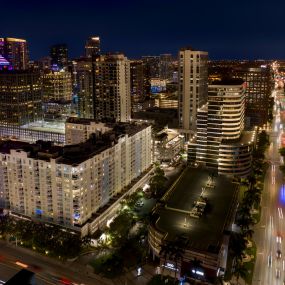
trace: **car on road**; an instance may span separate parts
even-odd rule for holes
[[[276,270],[276,277],[278,280],[281,276],[281,271],[278,267]]]
[[[279,235],[277,235],[276,240],[277,243],[281,243],[282,241],[282,237]]]
[[[279,248],[276,253],[276,255],[277,259],[281,259],[282,255],[281,251]]]

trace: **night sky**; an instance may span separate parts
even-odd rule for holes
[[[138,57],[142,55],[157,55],[161,53],[171,53],[176,55],[180,47],[191,46],[196,49],[208,51],[210,59],[285,59],[285,1],[243,0],[171,0],[82,0],[78,1],[72,0],[12,0],[0,1],[0,36],[20,37],[28,39],[31,59],[36,59],[43,56],[48,55],[50,45],[57,43],[68,43],[70,57],[77,57],[83,54],[85,41],[90,35],[99,35],[101,39],[103,52],[119,51],[124,52],[130,58]]]

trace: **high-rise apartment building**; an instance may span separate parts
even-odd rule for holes
[[[5,207],[15,214],[24,215],[31,218],[62,225],[80,231],[83,235],[95,230],[89,229],[89,225],[96,217],[97,211],[108,203],[111,198],[121,193],[133,180],[137,178],[149,168],[152,162],[151,153],[151,127],[145,124],[133,124],[114,124],[110,131],[102,133],[98,132],[89,140],[80,144],[61,147],[52,145],[47,142],[39,142],[35,144],[30,144],[18,141],[3,141],[0,145],[0,207]],[[74,124],[80,126],[80,120]]]
[[[97,120],[108,119],[123,122],[128,121],[131,117],[131,108],[130,85],[130,61],[122,54],[112,54],[100,56],[96,62],[96,67],[93,84],[95,83],[95,96],[93,97],[94,111],[94,118]]]
[[[131,111],[130,80],[130,61],[122,54],[109,54],[105,55],[97,56],[91,60],[84,60],[80,62],[81,67],[77,63],[77,69],[79,90],[78,94],[79,98],[79,103],[80,117],[85,118],[93,118],[99,121],[105,120],[125,122],[130,119]]]
[[[178,90],[179,96],[179,123],[183,133],[187,135],[192,135],[196,132],[197,128],[196,124],[197,116],[197,110],[205,104],[207,100],[207,89],[208,72],[207,67],[208,53],[203,51],[196,51],[191,48],[182,48],[179,52],[179,86]]]
[[[7,38],[0,38],[0,55],[2,55],[13,67],[13,69],[18,70],[23,70],[28,69],[29,65],[29,56],[28,52],[27,41],[24,39],[11,38],[5,37]]]
[[[57,44],[52,46],[51,45],[50,51],[51,63],[52,65],[56,65],[60,68],[66,67],[68,62],[68,49],[66,44]]]
[[[92,36],[94,37],[90,37],[86,42],[85,49],[85,56],[88,58],[92,58],[90,57],[94,56],[100,55],[100,50],[101,52],[100,45],[100,37],[96,36]]]
[[[42,118],[42,102],[41,79],[40,75],[41,74],[27,71],[2,71],[0,74],[0,123],[2,124],[21,125],[32,122],[38,120]]]
[[[197,162],[204,165],[208,168],[212,168],[218,171],[219,174],[245,176],[249,174],[251,170],[251,152],[255,137],[254,132],[244,132],[245,94],[245,85],[243,79],[228,79],[214,82],[209,86],[208,103],[199,109],[197,113],[197,138],[191,139],[188,151],[188,160],[190,163]]]
[[[50,101],[71,101],[72,99],[72,82],[71,73],[68,71],[62,70],[58,70],[60,71],[49,71],[44,73],[43,76],[43,100],[47,102]]]

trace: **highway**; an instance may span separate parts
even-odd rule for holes
[[[255,230],[254,239],[257,245],[257,257],[252,284],[257,285],[285,285],[285,228],[284,224],[285,206],[285,187],[283,179],[283,175],[279,169],[282,159],[278,151],[281,146],[281,140],[285,123],[280,115],[280,105],[278,100],[276,98],[274,109],[274,117],[272,125],[272,129],[267,130],[270,136],[270,145],[266,153],[266,157],[269,163],[269,167],[266,173],[264,184],[264,189],[261,203],[262,211],[260,223],[255,226]]]
[[[64,264],[56,261],[50,258],[45,257],[21,248],[9,245],[2,241],[0,241],[0,280],[6,281],[23,268],[25,268],[36,273],[36,277],[37,285],[57,285],[61,284],[70,285],[101,285],[107,284],[100,278],[87,271],[86,267],[76,263],[66,263]]]

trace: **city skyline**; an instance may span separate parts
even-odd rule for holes
[[[199,3],[181,0],[177,2],[157,0],[153,2],[147,0],[142,3],[125,0],[119,3],[112,0],[101,2],[95,1],[91,3],[86,0],[81,1],[79,6],[77,1],[49,1],[46,7],[33,0],[23,3],[16,0],[13,9],[13,17],[5,13],[1,15],[0,23],[2,36],[18,37],[27,39],[29,46],[31,59],[37,59],[49,54],[49,47],[57,43],[64,43],[68,45],[70,57],[78,57],[84,54],[84,46],[88,36],[97,35],[101,38],[103,52],[121,51],[130,58],[134,58],[149,54],[171,53],[177,56],[179,48],[191,45],[194,49],[209,51],[209,59],[260,59],[285,58],[285,51],[280,37],[279,22],[281,25],[281,12],[285,4],[279,3],[270,6],[256,1],[247,2],[231,3],[224,1],[216,2],[206,1],[202,10]],[[8,4],[3,3],[0,9],[9,10]]]

